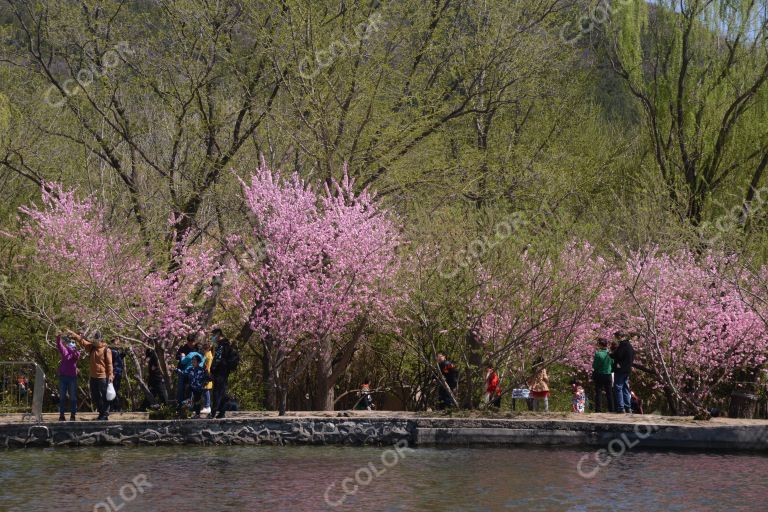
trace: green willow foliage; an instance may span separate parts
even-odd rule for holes
[[[768,28],[765,2],[747,1],[725,2],[696,0],[691,2],[633,2],[625,8],[620,8],[608,31],[610,53],[614,64],[634,95],[642,105],[656,165],[672,199],[684,209],[686,217],[696,226],[706,218],[705,209],[715,193],[728,186],[741,188],[741,200],[749,204],[753,198],[753,189],[758,187],[768,161],[765,157],[768,122],[764,116],[768,70],[768,54],[765,47]]]

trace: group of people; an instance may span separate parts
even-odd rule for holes
[[[634,361],[635,353],[628,335],[622,331],[616,331],[612,343],[604,338],[599,338],[593,360],[593,380],[595,388],[594,411],[600,413],[603,409],[603,394],[605,394],[605,407],[609,412],[622,413],[642,413],[642,402],[630,388],[630,378]],[[536,411],[548,411],[550,390],[549,385],[549,377],[543,361],[540,357],[532,365],[533,370],[527,380],[526,397],[529,409]],[[444,383],[438,382],[438,410],[457,405],[455,400],[459,373],[456,365],[449,361],[444,353],[438,353],[436,357],[437,365],[443,377]],[[486,365],[484,402],[493,407],[501,407],[502,389],[499,376],[493,366]],[[586,392],[581,381],[575,379],[572,383],[572,413],[586,413],[588,402]]]
[[[595,388],[595,412],[601,412],[603,403],[602,398],[603,392],[606,396],[606,408],[608,412],[623,413],[641,412],[641,405],[630,389],[630,380],[635,354],[628,335],[622,331],[616,331],[612,342],[600,337],[597,341],[597,349],[593,358],[593,380]]]
[[[229,376],[239,365],[239,354],[228,339],[223,334],[222,330],[217,328],[212,331],[210,339],[202,344],[196,343],[196,335],[190,334],[183,345],[179,347],[176,354],[177,366],[177,412],[181,417],[184,405],[192,405],[194,412],[193,418],[200,418],[202,414],[208,414],[208,418],[224,418],[226,411],[226,396]]]
[[[177,415],[185,417],[184,408],[188,407],[194,410],[194,418],[200,418],[203,413],[209,418],[224,418],[227,408],[227,390],[229,376],[239,365],[239,353],[217,327],[203,343],[198,342],[196,334],[190,334],[176,352],[176,403]],[[121,411],[120,387],[125,369],[125,353],[118,338],[109,347],[99,331],[95,332],[90,339],[68,330],[68,335],[57,334],[56,342],[61,358],[59,369],[59,403],[60,421],[65,421],[66,401],[68,397],[71,410],[70,421],[76,420],[77,410],[77,366],[81,356],[80,346],[88,358],[89,385],[92,402],[97,411],[99,420],[107,420],[111,411]],[[592,366],[595,390],[594,411],[603,411],[603,393],[607,411],[619,413],[642,412],[640,402],[630,388],[630,379],[635,353],[628,336],[622,331],[616,331],[613,343],[604,338],[598,338]],[[443,381],[438,383],[438,409],[455,407],[459,377],[459,369],[440,351],[435,358]],[[533,365],[534,370],[528,379],[529,407],[533,410],[549,411],[549,376],[540,358]],[[168,403],[168,395],[162,364],[155,350],[147,348],[145,353],[148,367],[148,388],[154,403]],[[498,408],[501,403],[502,391],[500,379],[493,366],[487,365],[485,379],[485,402]],[[572,412],[585,413],[587,400],[583,384],[578,381],[572,381]],[[362,385],[356,408],[369,410],[373,408],[369,378]]]
[[[70,421],[76,420],[77,408],[77,380],[78,370],[77,365],[81,355],[77,342],[88,356],[89,386],[92,401],[99,414],[97,419],[107,421],[110,410],[119,412],[122,408],[119,392],[125,366],[125,353],[122,348],[119,340],[113,340],[113,347],[108,347],[101,333],[96,331],[90,340],[81,335],[68,330],[68,335],[59,333],[56,338],[56,344],[61,356],[58,372],[59,380],[59,421],[65,421],[66,403],[68,397],[70,402]],[[110,384],[115,396],[111,398],[107,397]]]
[[[56,344],[61,357],[58,373],[59,381],[59,421],[66,421],[66,400],[70,402],[70,421],[75,421],[77,413],[77,386],[78,366],[83,350],[88,359],[89,388],[93,406],[98,412],[98,420],[107,421],[111,412],[122,410],[120,388],[125,369],[125,353],[119,339],[113,340],[110,348],[101,335],[97,330],[89,339],[82,335],[68,330],[66,335],[59,332],[56,338]],[[227,390],[229,376],[239,365],[239,354],[219,328],[212,330],[210,338],[202,344],[196,342],[197,335],[189,335],[176,354],[177,393],[176,400],[177,413],[181,416],[185,406],[191,405],[197,419],[205,412],[209,418],[223,418],[228,407]],[[164,374],[159,358],[155,350],[147,348],[145,353],[148,367],[148,387],[154,402],[168,403],[168,396]]]

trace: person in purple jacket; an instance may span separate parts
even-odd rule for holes
[[[59,410],[60,414],[59,421],[65,421],[65,407],[68,394],[71,406],[71,412],[70,421],[76,421],[77,403],[77,363],[80,357],[80,352],[73,341],[71,341],[68,337],[58,334],[56,339],[57,346],[61,356],[61,360],[58,371],[59,379]]]

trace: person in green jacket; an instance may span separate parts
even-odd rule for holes
[[[595,384],[595,412],[601,412],[601,396],[604,391],[607,398],[607,406],[608,412],[614,412],[614,402],[612,390],[612,380],[613,362],[608,351],[608,340],[604,338],[598,338],[597,347],[593,360],[593,380]]]

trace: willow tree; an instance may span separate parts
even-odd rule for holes
[[[768,19],[765,0],[702,0],[680,1],[664,0],[649,4],[642,0],[632,0],[614,5],[606,39],[612,65],[641,105],[657,168],[672,200],[684,210],[684,216],[694,225],[700,225],[713,194],[721,189],[739,190],[739,200],[747,212],[768,166],[768,44]]]

